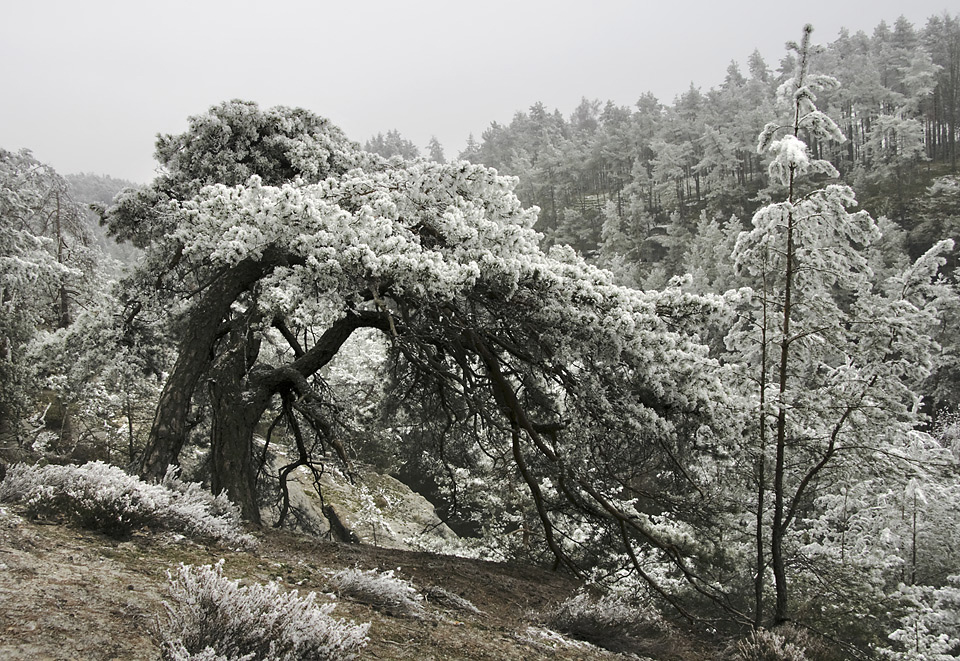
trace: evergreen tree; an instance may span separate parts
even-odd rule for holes
[[[406,160],[411,160],[419,157],[420,153],[415,144],[401,135],[398,130],[392,129],[385,134],[379,133],[364,144],[364,150],[373,153],[375,153],[385,158],[390,158],[396,156]]]
[[[433,161],[439,163],[444,164],[447,162],[443,148],[439,141],[435,136],[431,136],[427,149],[428,149],[428,158]]]
[[[69,326],[76,317],[78,309],[88,306],[96,296],[92,287],[100,257],[82,209],[70,196],[68,183],[50,167],[37,161],[27,150],[16,153],[0,150],[0,436],[6,447],[22,448],[27,441],[20,425],[39,384],[32,382],[36,375],[27,353],[28,347],[39,333]],[[69,448],[73,439],[69,413],[63,409],[55,436],[59,444]]]
[[[790,619],[790,537],[809,508],[812,494],[834,491],[843,472],[857,469],[879,443],[903,443],[918,422],[917,390],[931,365],[929,358],[935,347],[929,335],[937,323],[936,298],[941,294],[935,281],[941,253],[951,242],[939,244],[903,273],[876,287],[864,249],[879,239],[877,225],[866,212],[850,212],[856,198],[848,187],[834,184],[816,188],[817,177],[839,175],[831,164],[813,157],[803,136],[814,136],[819,140],[844,140],[839,127],[815,105],[817,91],[837,85],[835,79],[810,72],[811,58],[817,51],[810,41],[811,28],[807,26],[801,43],[789,45],[796,54],[796,73],[781,86],[781,97],[791,113],[787,124],[769,123],[760,137],[759,149],[771,153],[770,174],[783,188],[785,200],[763,207],[753,217],[753,230],[740,235],[734,253],[738,268],[756,280],[752,312],[729,338],[754,364],[759,398],[756,462],[757,506],[756,625],[763,623],[764,574],[768,565],[773,571],[775,586],[774,623]],[[767,510],[767,496],[773,499],[772,511]]]
[[[272,408],[291,432],[290,462],[278,472],[279,485],[297,466],[320,471],[322,449],[340,437],[343,421],[320,374],[356,330],[370,327],[389,339],[397,390],[426,427],[440,426],[467,474],[514,493],[524,527],[542,531],[533,553],[579,573],[586,565],[627,563],[668,599],[676,599],[647,568],[656,562],[700,594],[722,602],[723,589],[710,578],[710,553],[691,530],[710,525],[696,503],[711,497],[685,465],[701,435],[720,438],[727,406],[718,366],[697,339],[698,328],[723,305],[719,298],[690,296],[675,286],[663,292],[642,292],[618,286],[567,247],[542,252],[535,230],[536,210],[523,208],[512,189],[516,181],[471,163],[389,162],[357,149],[334,128],[303,111],[224,104],[192,119],[189,133],[167,139],[186,146],[153,186],[124,195],[107,216],[115,227],[142,225],[140,236],[151,236],[140,271],[127,282],[130,295],[145,313],[156,313],[176,331],[177,358],[162,389],[141,466],[144,475],[158,477],[177,460],[190,438],[188,418],[196,403],[207,402],[213,489],[227,492],[251,521],[259,518],[254,431]],[[304,132],[301,145],[292,134],[283,144],[301,158],[318,144],[312,182],[302,175],[269,185],[256,173],[244,183],[201,185],[203,173],[190,169],[192,149],[200,156],[214,115],[241,123],[231,136],[257,126],[289,125],[297,117]],[[217,155],[225,177],[252,160],[270,173],[285,152],[256,153],[220,151]],[[139,206],[171,190],[184,191],[182,197]],[[450,454],[441,447],[434,457],[441,466]]]

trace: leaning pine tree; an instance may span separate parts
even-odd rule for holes
[[[708,510],[713,493],[693,468],[699,450],[721,438],[729,404],[719,365],[697,338],[704,320],[725,307],[722,298],[688,296],[676,286],[659,293],[622,288],[567,247],[541,251],[535,209],[524,209],[513,191],[516,181],[477,164],[390,160],[364,153],[324,120],[301,110],[279,108],[263,111],[249,103],[231,101],[193,119],[188,133],[161,138],[157,151],[166,171],[149,186],[123,194],[105,216],[113,231],[147,248],[141,270],[126,283],[128,324],[162,323],[171,330],[179,355],[165,382],[140,468],[143,476],[160,477],[202,429],[208,428],[213,488],[235,500],[249,520],[259,520],[266,449],[253,436],[259,424],[287,429],[289,461],[272,478],[280,487],[295,468],[322,470],[324,448],[335,448],[347,433],[322,371],[356,329],[375,329],[391,342],[395,391],[422,424],[442,426],[445,445],[430,449],[440,462],[458,461],[457,471],[520,485],[524,500],[512,509],[530,535],[532,552],[578,573],[600,561],[646,580],[682,609],[667,585],[686,584],[711,603],[730,606],[713,572]],[[208,414],[207,425],[195,424],[198,414]]]
[[[774,624],[791,619],[791,577],[800,575],[798,540],[806,519],[815,515],[815,497],[837,491],[856,476],[879,448],[904,443],[919,421],[919,386],[930,369],[935,347],[930,335],[938,316],[935,302],[942,290],[937,280],[940,253],[953,247],[950,241],[941,242],[903,273],[877,284],[867,259],[868,247],[881,237],[877,224],[866,211],[850,211],[857,203],[849,186],[822,183],[839,175],[829,162],[815,158],[807,142],[845,141],[836,123],[816,107],[816,92],[837,86],[835,78],[811,73],[810,62],[817,49],[810,44],[811,27],[806,25],[801,43],[788,44],[797,54],[797,71],[779,90],[780,99],[790,110],[788,122],[767,124],[759,139],[759,151],[770,155],[769,175],[783,188],[783,200],[763,207],[753,217],[753,229],[740,235],[733,254],[739,270],[753,281],[754,294],[746,313],[728,336],[728,345],[738,353],[758,392],[755,445],[756,525],[755,626],[765,623],[766,574],[772,570],[774,581]]]

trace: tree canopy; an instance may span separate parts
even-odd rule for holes
[[[179,181],[195,177],[186,167],[194,160],[166,148],[169,144],[202,145],[215,124],[218,134],[239,135],[224,118],[255,126],[291,116],[314,128],[323,121],[283,107],[259,113],[252,105],[233,102],[192,120],[190,135],[163,138],[158,151],[169,171],[149,188],[122,196],[106,217],[116,231],[152,235],[143,267],[130,282],[128,304],[145,311],[162,303],[178,329],[178,359],[164,387],[141,467],[142,473],[159,477],[177,458],[186,439],[191,405],[209,397],[214,488],[226,489],[251,519],[257,519],[253,429],[273,406],[289,419],[290,427],[332,444],[337,432],[318,373],[357,327],[375,327],[389,337],[400,377],[396,387],[437,406],[434,412],[473,438],[472,452],[507,466],[525,485],[548,546],[558,561],[577,571],[588,547],[583,535],[601,536],[636,559],[637,539],[652,544],[691,579],[698,581],[678,547],[696,545],[670,510],[690,508],[688,492],[707,496],[683,464],[690,444],[709,443],[710,428],[727,404],[718,366],[696,337],[705,317],[720,310],[721,298],[686,295],[677,286],[658,293],[623,288],[567,248],[540,250],[535,209],[524,209],[513,192],[516,181],[478,164],[384,161],[339,140],[338,131],[307,133],[305,145],[338,145],[324,154],[331,166],[323,179],[274,182],[249,170],[249,163],[276,163],[254,151],[219,149],[217,172],[223,171],[232,152],[245,181],[191,187]],[[317,459],[303,442],[295,464],[315,465]],[[269,144],[250,137],[246,145]]]

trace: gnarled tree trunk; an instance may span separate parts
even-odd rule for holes
[[[271,394],[262,389],[252,393],[245,390],[245,379],[250,364],[258,351],[259,341],[238,333],[231,333],[230,347],[215,363],[211,370],[208,382],[211,413],[211,487],[214,494],[226,492],[229,499],[240,507],[242,518],[259,526],[261,521],[256,489],[256,469],[253,458],[254,430],[270,402]]]
[[[185,329],[179,345],[177,362],[162,391],[146,446],[139,467],[140,476],[156,480],[162,478],[171,464],[176,464],[185,440],[188,413],[197,384],[212,364],[214,346],[222,331],[222,325],[236,299],[276,264],[275,260],[264,259],[258,262],[245,261],[219,275],[207,288],[200,299],[189,311]]]

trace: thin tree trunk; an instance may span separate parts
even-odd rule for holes
[[[61,280],[58,293],[58,318],[57,322],[59,328],[66,328],[70,325],[71,321],[69,310],[69,293],[65,282]],[[61,197],[59,190],[56,194],[56,205],[55,226],[57,245],[57,260],[58,264],[63,265],[65,261],[63,249],[65,245],[62,232],[61,212],[62,214]]]
[[[776,428],[776,453],[774,473],[774,513],[771,535],[771,562],[774,574],[776,595],[774,622],[781,623],[788,620],[788,591],[783,553],[783,542],[789,523],[785,516],[785,493],[786,415],[787,405],[785,400],[790,359],[790,330],[793,311],[792,306],[793,283],[795,268],[795,247],[794,243],[795,219],[792,206],[794,202],[796,167],[791,164],[788,187],[788,200],[790,207],[787,213],[784,286],[784,300],[780,346],[778,409]],[[800,52],[800,61],[796,85],[799,90],[805,83],[805,75],[807,71],[811,28],[806,26]],[[800,123],[800,106],[798,102],[795,106],[793,135],[798,138]]]
[[[776,453],[774,479],[774,514],[771,538],[771,560],[774,573],[776,593],[775,622],[779,623],[787,620],[788,599],[785,566],[783,555],[783,541],[786,530],[784,518],[784,488],[786,436],[786,404],[785,400],[789,362],[789,340],[792,297],[793,265],[794,248],[793,241],[793,214],[791,210],[788,214],[785,285],[783,318],[779,371],[779,397],[776,430]]]
[[[759,628],[763,623],[763,600],[764,576],[766,563],[764,547],[764,510],[766,490],[765,479],[766,433],[766,418],[765,403],[767,348],[767,301],[766,268],[764,268],[763,281],[762,317],[761,336],[761,372],[760,379],[759,450],[757,462],[757,477],[758,481],[756,527],[756,562],[754,627]]]

